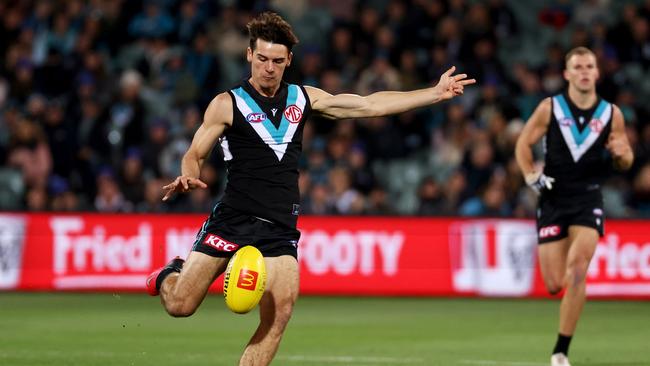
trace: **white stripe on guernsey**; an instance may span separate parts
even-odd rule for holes
[[[250,124],[266,145],[267,144],[274,152],[280,161],[287,148],[287,144],[277,144],[274,139],[269,132],[265,128],[262,123],[250,123]],[[237,93],[233,92],[236,102],[238,108],[242,114],[245,121],[247,116],[253,112],[251,108],[247,104]]]
[[[228,161],[233,159],[233,156],[229,148],[229,144],[227,138],[223,136],[218,140],[220,140],[220,144],[222,148],[224,156],[224,161]]]
[[[298,127],[299,123],[290,123],[284,136],[281,143],[277,143],[271,134],[264,126],[262,123],[250,123],[250,124],[266,145],[267,145],[272,149],[278,158],[279,161],[281,161],[285,153],[289,143],[291,142]],[[248,105],[237,93],[233,91],[237,106],[245,119],[250,114],[254,112],[252,110]],[[306,99],[300,87],[293,85],[289,85],[289,88],[297,88],[297,97],[296,104],[304,113],[304,108],[306,103]]]
[[[581,158],[600,136],[600,133],[589,133],[588,137],[578,146],[571,131],[571,126],[563,123],[563,119],[572,118],[572,116],[565,116],[561,106],[557,98],[552,98],[553,102],[553,111],[557,122],[565,142],[573,158],[574,162],[576,162]],[[609,122],[612,112],[612,107],[610,103],[607,104],[604,111],[600,117],[601,122],[603,123],[602,127],[603,131]],[[590,128],[590,126],[586,126],[585,128]],[[576,123],[574,120],[572,123]]]

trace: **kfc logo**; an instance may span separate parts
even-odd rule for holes
[[[212,234],[208,234],[202,243],[210,246],[219,251],[228,252],[232,252],[236,251],[239,247],[239,245],[229,242],[223,239],[216,235]]]
[[[240,273],[238,278],[237,287],[247,290],[254,291],[256,286],[259,275],[258,272],[246,269],[241,269]]]
[[[299,123],[302,117],[302,110],[298,107],[295,105],[290,105],[285,109],[284,114],[285,118],[292,123]]]
[[[560,234],[560,227],[556,225],[552,225],[554,226],[549,226],[541,228],[539,231],[539,237],[542,239],[550,237],[554,237]]]

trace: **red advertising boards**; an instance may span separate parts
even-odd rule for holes
[[[301,271],[301,293],[308,294],[366,295],[538,297],[546,295],[536,260],[536,236],[534,222],[525,220],[389,217],[385,218],[345,217],[301,217],[299,226],[302,236],[298,246]],[[200,215],[1,214],[0,219],[0,290],[93,290],[144,291],[144,282],[148,273],[177,255],[186,257],[205,216]],[[609,220],[606,235],[601,239],[588,273],[588,294],[593,297],[623,297],[650,298],[650,232],[645,221],[621,221]],[[212,286],[212,291],[221,291],[221,278]]]

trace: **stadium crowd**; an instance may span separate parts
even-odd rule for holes
[[[334,121],[312,118],[305,127],[300,184],[303,214],[380,215],[392,214],[532,217],[536,198],[524,184],[514,158],[514,142],[538,101],[563,89],[564,52],[577,45],[590,46],[599,56],[601,72],[598,93],[622,109],[636,158],[633,168],[624,174],[614,173],[604,188],[606,210],[611,217],[650,217],[650,105],[644,102],[650,95],[650,2],[619,2],[603,0],[523,2],[500,0],[272,0],[268,1],[196,0],[1,0],[0,6],[0,209],[37,211],[164,212],[208,212],[223,191],[225,164],[217,148],[200,177],[210,187],[162,204],[160,188],[179,173],[181,159],[211,98],[246,77],[248,68],[244,55],[248,42],[244,27],[252,15],[264,10],[275,10],[289,20],[301,40],[285,80],[315,86],[333,93],[350,92],[365,95],[378,90],[408,90],[432,84],[451,64],[479,82],[453,102],[388,118]]]

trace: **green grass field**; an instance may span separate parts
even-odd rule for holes
[[[291,366],[374,365],[544,366],[548,364],[549,353],[555,338],[557,301],[400,298],[343,298],[301,297],[274,364]],[[163,366],[176,365],[236,365],[239,354],[256,324],[257,314],[235,315],[226,309],[221,296],[209,296],[196,314],[188,319],[175,319],[166,315],[156,298],[133,294],[100,294],[0,293],[0,366],[139,365]],[[577,336],[571,345],[572,365],[629,366],[650,365],[650,302],[591,301],[587,304]]]

